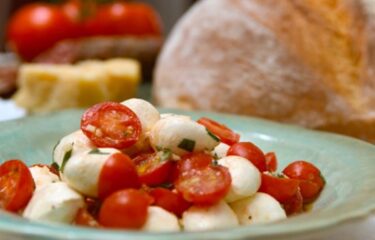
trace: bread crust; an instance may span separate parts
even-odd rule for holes
[[[153,96],[157,104],[164,107],[210,110],[257,116],[282,122],[298,124],[306,127],[324,129],[358,136],[371,141],[375,141],[374,131],[366,131],[365,127],[375,128],[375,41],[374,20],[364,1],[348,0],[292,0],[288,1],[270,0],[205,0],[195,5],[178,23],[167,42],[158,60],[154,78]],[[356,125],[361,126],[362,121],[365,129],[349,131],[339,129]]]

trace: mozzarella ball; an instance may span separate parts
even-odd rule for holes
[[[258,192],[252,196],[235,202],[231,203],[232,208],[236,214],[239,220],[241,225],[246,225],[260,223],[267,223],[276,221],[287,218],[286,214],[284,210],[278,201],[271,196],[265,193]]]
[[[160,118],[163,119],[170,117],[178,117],[183,118],[189,120],[191,120],[191,117],[190,116],[177,114],[171,113],[162,113],[164,114],[160,114]]]
[[[122,102],[121,104],[125,105],[135,113],[139,119],[142,125],[142,132],[144,133],[149,132],[154,124],[160,119],[160,115],[157,109],[150,103],[142,99],[133,98]]]
[[[72,223],[77,213],[80,208],[84,207],[84,201],[82,196],[70,188],[66,183],[62,182],[57,182],[55,183],[47,184],[41,187],[36,189],[31,199],[25,209],[23,213],[23,217],[33,220],[48,222],[67,223],[67,224]]]
[[[227,167],[230,173],[232,180],[230,189],[225,199],[228,202],[232,202],[252,195],[256,193],[260,186],[261,182],[261,175],[258,169],[248,160],[242,157],[236,156],[228,156],[218,160],[219,165]]]
[[[212,155],[217,157],[220,158],[226,157],[228,150],[230,147],[230,146],[224,143],[219,142],[221,143],[217,146],[215,148],[211,153]]]
[[[159,120],[153,127],[150,133],[150,142],[152,147],[157,150],[160,149],[169,149],[174,153],[180,156],[189,152],[198,152],[207,150],[211,151],[220,143],[210,136],[205,127],[201,125],[194,121],[184,117],[176,116],[171,116],[166,118]]]
[[[122,102],[121,104],[125,105],[135,113],[139,119],[141,123],[142,131],[138,141],[131,147],[123,150],[128,154],[131,154],[137,152],[143,151],[151,147],[150,146],[148,136],[151,129],[160,118],[160,115],[157,109],[150,103],[142,99],[133,98]]]
[[[224,201],[221,201],[215,205],[211,206],[193,206],[183,213],[182,219],[182,223],[185,231],[197,231],[214,230],[234,227],[239,225],[239,223],[236,215],[233,211]]]
[[[98,183],[100,174],[104,164],[107,160],[112,154],[119,153],[120,151],[116,149],[106,148],[99,148],[94,151],[92,150],[85,151],[72,156],[65,164],[63,169],[60,168],[61,172],[61,176],[62,180],[66,182],[69,186],[81,193],[88,196],[93,197],[98,197]]]
[[[142,230],[146,231],[159,232],[173,232],[180,231],[180,227],[179,225],[178,218],[173,214],[167,211],[162,208],[154,206],[150,206],[149,208],[148,206],[148,216],[146,222],[142,228]]]
[[[63,160],[66,153],[71,151],[72,155],[89,149],[95,148],[94,144],[91,142],[89,138],[88,139],[81,130],[78,130],[66,136],[59,141],[55,147],[53,153],[53,159],[60,167],[62,164]]]
[[[50,171],[48,167],[44,166],[32,166],[34,167],[30,167],[29,169],[32,175],[33,179],[35,183],[36,188],[40,188],[40,187],[45,185],[48,184],[60,181],[59,177],[55,174]]]

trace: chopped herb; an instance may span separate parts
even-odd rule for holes
[[[164,149],[161,154],[160,159],[162,162],[165,161],[169,160],[172,156],[172,153],[170,149]]]
[[[61,172],[63,172],[66,164],[67,162],[70,158],[72,154],[73,149],[72,149],[68,151],[64,154],[63,160],[61,166]]]
[[[269,176],[270,175],[277,178],[285,178],[285,175],[281,173],[273,172],[269,172]]]
[[[178,147],[185,150],[189,152],[192,152],[194,149],[195,145],[195,141],[193,140],[188,139],[184,138],[179,144]]]
[[[174,183],[162,183],[164,184],[160,184],[159,187],[168,189],[172,189],[174,187],[173,184]]]
[[[213,159],[212,164],[214,166],[218,166],[219,164],[217,159]]]
[[[209,136],[215,140],[216,142],[220,142],[220,139],[206,128],[206,130]]]
[[[216,152],[215,152],[213,156],[214,160],[218,160],[219,158],[219,157]]]
[[[59,163],[54,162],[51,164],[51,167],[57,170],[58,172],[60,168],[58,164]]]
[[[102,152],[97,148],[95,148],[91,150],[88,154],[92,154],[103,155],[109,155],[109,153],[103,152]]]
[[[163,151],[163,148],[159,146],[156,146],[156,150],[159,151]]]
[[[53,148],[52,155],[52,159],[54,159],[54,154],[57,147],[59,145],[61,141],[61,139],[59,140],[58,141]]]

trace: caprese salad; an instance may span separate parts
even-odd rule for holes
[[[134,229],[149,231],[197,231],[227,228],[244,225],[274,222],[304,211],[304,205],[309,204],[317,198],[324,187],[325,181],[318,168],[306,161],[294,161],[281,171],[277,173],[277,158],[274,152],[264,154],[261,149],[251,142],[240,141],[240,136],[226,126],[211,119],[203,117],[196,122],[188,116],[171,114],[159,114],[158,110],[148,102],[140,99],[130,99],[121,103],[107,102],[98,104],[88,109],[82,116],[80,129],[62,138],[53,149],[53,163],[49,165],[40,164],[27,167],[21,160],[8,160],[0,165],[0,208],[20,215],[31,220],[62,223],[99,228]]]

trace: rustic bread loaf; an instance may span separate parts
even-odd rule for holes
[[[154,78],[153,97],[159,106],[218,111],[252,115],[288,123],[293,123],[308,127],[334,131],[362,138],[371,141],[375,141],[375,1],[373,0],[203,0],[197,4],[180,20],[167,42],[158,60]]]

